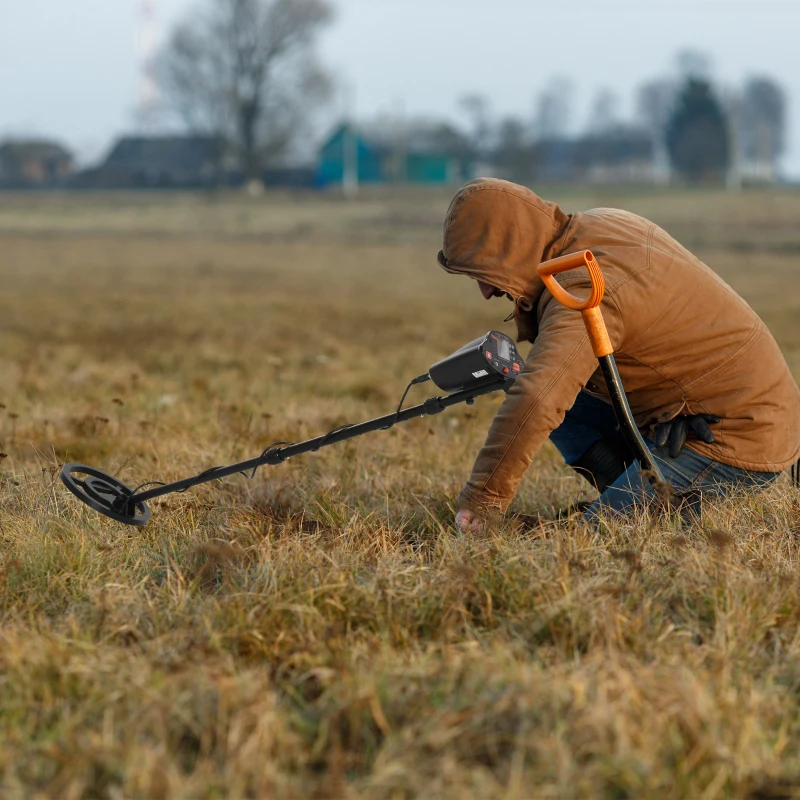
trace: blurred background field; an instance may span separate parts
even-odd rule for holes
[[[702,528],[681,529],[675,520],[645,518],[591,532],[574,523],[536,522],[564,503],[592,496],[548,444],[537,457],[512,507],[518,515],[471,544],[453,538],[451,503],[468,474],[500,398],[494,397],[272,467],[156,501],[148,528],[126,529],[77,504],[56,479],[59,464],[75,459],[118,474],[129,483],[177,478],[255,454],[275,440],[296,440],[393,410],[407,381],[462,344],[492,328],[509,331],[506,300],[484,301],[472,281],[445,273],[435,262],[450,190],[411,188],[365,190],[349,201],[334,193],[198,194],[0,194],[0,402],[2,469],[0,488],[0,783],[4,797],[517,797],[794,797],[800,793],[797,582],[800,499],[785,480],[767,493],[713,506]],[[763,316],[800,379],[800,195],[789,189],[723,190],[536,186],[569,212],[602,205],[627,208],[657,221],[719,272]],[[428,396],[420,386],[408,401]]]

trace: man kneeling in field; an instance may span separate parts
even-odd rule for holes
[[[723,494],[735,486],[764,486],[800,457],[800,392],[774,339],[758,316],[723,280],[655,224],[629,212],[603,208],[569,215],[524,187],[496,179],[479,179],[464,186],[453,199],[446,218],[439,262],[446,271],[475,278],[484,297],[505,296],[513,302],[518,341],[533,343],[527,362],[496,415],[469,479],[457,500],[456,523],[462,532],[477,529],[489,512],[505,511],[540,445],[549,436],[568,463],[601,493],[585,514],[591,519],[603,508],[624,513],[654,494],[622,439],[580,314],[561,306],[545,288],[536,270],[540,263],[563,254],[590,249],[602,268],[607,290],[601,306],[633,415],[672,490],[679,496],[686,493]],[[572,292],[591,286],[584,269],[558,276],[559,283]]]

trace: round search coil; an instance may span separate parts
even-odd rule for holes
[[[140,527],[146,525],[152,513],[146,502],[137,500],[132,490],[119,480],[93,467],[75,463],[68,463],[62,469],[60,475],[62,481],[68,490],[86,505],[110,518],[128,525]]]

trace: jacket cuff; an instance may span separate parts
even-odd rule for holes
[[[456,499],[456,511],[467,509],[484,516],[488,516],[503,515],[510,504],[513,498],[503,499],[496,496],[491,496],[477,491],[468,484],[466,484]]]

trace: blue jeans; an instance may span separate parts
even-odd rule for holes
[[[723,496],[738,487],[763,487],[774,481],[780,473],[750,471],[714,461],[686,447],[676,458],[670,458],[665,447],[656,451],[653,441],[645,439],[647,446],[653,453],[666,480],[678,496],[688,491],[700,491],[702,495]],[[596,442],[605,438],[622,438],[612,406],[600,399],[582,391],[558,428],[551,433],[550,438],[569,465],[573,464]],[[655,497],[655,493],[649,482],[640,473],[640,467],[637,460],[612,483],[584,514],[587,519],[594,519],[602,509],[625,513]]]

